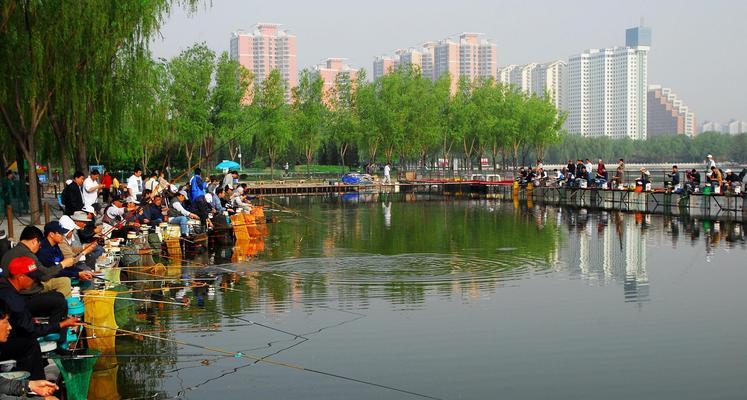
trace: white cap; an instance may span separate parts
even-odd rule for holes
[[[727,173],[732,173],[732,170],[730,169],[728,169],[724,172]]]
[[[136,197],[132,196],[127,199],[127,203],[130,203],[138,205],[141,203],[138,201],[137,201]]]
[[[709,154],[708,153],[707,158],[712,158],[712,156],[713,155]]]
[[[85,205],[82,209],[82,211],[84,211],[88,213],[94,213],[95,215],[95,211],[91,205]]]
[[[211,203],[212,203],[212,195],[211,193],[207,193],[206,192],[205,197],[206,202]]]
[[[59,222],[61,226],[69,231],[76,230],[80,228],[75,224],[75,223],[71,217],[66,215],[64,215],[60,218]]]

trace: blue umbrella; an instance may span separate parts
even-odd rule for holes
[[[234,161],[228,160],[223,160],[221,163],[217,164],[215,168],[219,170],[226,169],[238,169],[240,166],[240,164]]]

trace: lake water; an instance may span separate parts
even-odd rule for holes
[[[299,213],[277,212],[278,222],[269,225],[267,234],[237,248],[204,255],[200,261],[221,264],[249,255],[250,262],[220,267],[216,293],[185,293],[193,302],[188,308],[164,304],[139,312],[126,329],[151,331],[192,345],[126,336],[117,338],[117,357],[94,376],[93,398],[129,398],[416,399],[425,396],[442,399],[562,399],[738,399],[747,395],[747,262],[743,224],[661,216],[520,205],[492,201],[446,200],[436,197],[354,195],[273,200]],[[238,358],[219,352],[244,354]],[[259,364],[252,357],[268,357]]]

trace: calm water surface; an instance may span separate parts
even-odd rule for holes
[[[747,268],[743,224],[642,215],[540,207],[490,201],[463,201],[362,195],[336,198],[274,199],[301,214],[277,213],[280,222],[268,225],[269,232],[237,247],[202,256],[201,260],[220,265],[247,255],[251,261],[220,267],[215,293],[185,293],[193,302],[189,308],[165,305],[149,310],[140,309],[126,329],[169,331],[161,336],[246,355],[238,358],[195,347],[150,339],[117,338],[118,355],[95,373],[91,397],[332,399],[418,399],[416,395],[297,369],[302,367],[444,399],[563,399],[735,399],[747,396]],[[252,357],[266,357],[276,364],[254,363]]]

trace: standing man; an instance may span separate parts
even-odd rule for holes
[[[129,197],[133,199],[140,200],[142,193],[144,189],[142,178],[142,169],[138,167],[135,167],[133,175],[130,176],[127,181],[127,188],[129,192]]]
[[[390,163],[387,163],[384,167],[384,178],[383,183],[386,184],[391,184],[391,176],[390,178],[391,171],[391,167]]]
[[[71,215],[76,211],[82,210],[84,205],[83,200],[83,190],[84,174],[80,171],[75,171],[72,182],[66,186],[61,195],[61,200],[64,207],[64,215]]]
[[[91,206],[97,213],[99,209],[98,196],[99,191],[104,186],[99,184],[99,171],[95,169],[90,172],[89,177],[84,180],[83,185],[83,206]]]
[[[205,183],[201,177],[201,169],[199,168],[195,168],[193,177],[190,180],[190,198],[191,202],[195,203],[201,198],[205,196]]]
[[[705,161],[706,173],[707,174],[711,172],[713,167],[716,167],[717,169],[716,163],[711,154],[708,154]]]
[[[102,199],[104,204],[108,203],[110,197],[111,191],[111,187],[113,183],[113,178],[109,173],[107,169],[101,179],[102,193]]]

